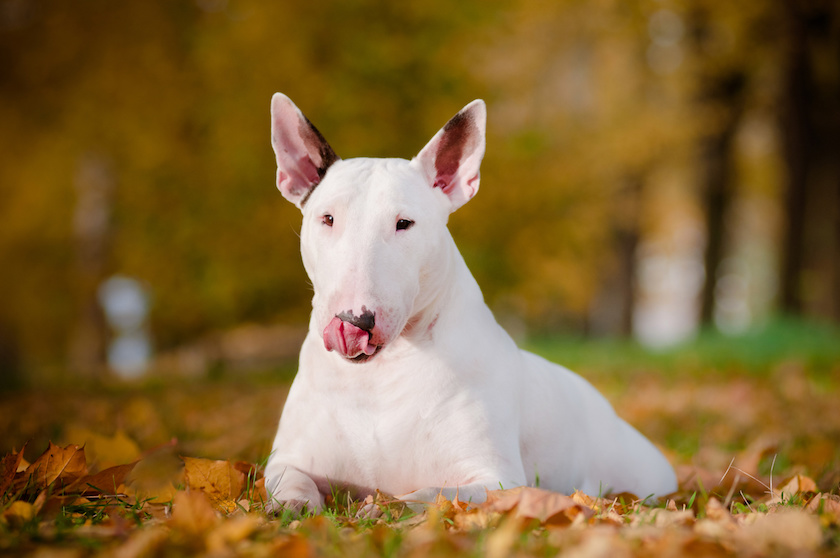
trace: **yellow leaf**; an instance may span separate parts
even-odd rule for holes
[[[223,554],[226,549],[247,538],[266,522],[261,515],[245,515],[224,522],[217,528],[212,530],[207,537],[207,548],[210,554]]]
[[[509,518],[496,529],[495,529],[488,535],[486,543],[486,556],[489,558],[504,558],[513,554],[511,551],[519,538],[521,533],[521,527],[520,522],[512,518]]]
[[[178,491],[174,497],[171,522],[172,526],[189,534],[202,536],[206,534],[218,524],[219,519],[208,497],[203,492],[188,492]]]
[[[184,473],[187,486],[192,489],[203,491],[218,508],[229,513],[235,509],[235,502],[242,492],[244,483],[244,474],[238,470],[228,461],[217,461],[206,459],[182,457],[185,465]]]
[[[174,499],[175,495],[178,491],[170,481],[163,484],[148,484],[135,482],[122,487],[127,495],[138,501],[148,502],[154,505],[170,504]]]
[[[9,525],[14,528],[19,528],[24,524],[34,518],[36,514],[36,510],[32,503],[21,501],[14,501],[7,509],[3,511],[2,516],[3,520]]]
[[[80,443],[84,446],[86,455],[89,463],[98,469],[102,469],[137,461],[141,455],[140,447],[120,429],[112,436],[105,436],[84,428],[70,426],[65,431],[64,438],[75,443]]]

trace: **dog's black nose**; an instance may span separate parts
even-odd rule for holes
[[[362,312],[360,316],[355,315],[352,310],[347,310],[336,315],[339,319],[371,334],[375,323],[375,314],[369,310],[364,306],[362,306]]]

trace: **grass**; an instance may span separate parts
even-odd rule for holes
[[[789,318],[775,318],[740,335],[726,335],[713,328],[703,329],[692,339],[668,348],[654,349],[647,348],[632,340],[616,339],[589,340],[575,337],[537,336],[525,343],[525,348],[577,371],[606,375],[642,373],[654,370],[679,377],[686,375],[711,376],[736,373],[761,376],[786,363],[794,362],[808,370],[811,374],[821,377],[837,376],[840,365],[840,328],[833,325],[810,322]]]

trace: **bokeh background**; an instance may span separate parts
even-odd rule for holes
[[[109,348],[120,336],[143,357],[123,371],[131,376],[148,369],[196,376],[224,368],[271,366],[296,354],[308,317],[311,293],[298,256],[299,212],[276,192],[269,136],[269,98],[276,90],[290,95],[341,156],[413,156],[448,118],[473,98],[485,98],[490,114],[481,193],[449,220],[452,233],[500,322],[519,339],[551,335],[630,337],[651,348],[681,343],[706,327],[739,336],[782,314],[836,325],[840,317],[840,4],[833,0],[633,0],[294,1],[0,0],[0,368],[5,386],[107,377]],[[105,280],[128,277],[145,292],[147,314],[106,318],[102,305]]]

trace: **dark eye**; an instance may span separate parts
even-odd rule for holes
[[[414,225],[414,221],[413,221],[406,219],[401,219],[397,221],[396,228],[397,231],[410,229],[409,228]]]
[[[334,219],[332,215],[326,214],[322,216],[322,224],[323,224],[329,227],[332,227],[334,223]]]

